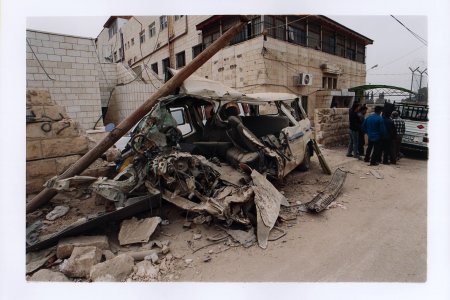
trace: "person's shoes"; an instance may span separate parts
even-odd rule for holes
[[[362,160],[362,157],[358,155],[358,156],[355,157],[359,160]]]
[[[370,160],[370,158],[364,158],[364,162],[369,162]]]
[[[353,157],[353,155],[351,154],[346,154],[346,157]]]
[[[382,164],[389,165],[391,163],[387,162],[382,162]]]
[[[373,163],[370,163],[369,167],[370,166],[377,166],[380,164],[377,162]]]

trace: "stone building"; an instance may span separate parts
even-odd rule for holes
[[[367,45],[372,44],[372,40],[324,16],[318,15],[261,15],[253,16],[238,36],[233,39],[229,46],[221,50],[196,72],[197,75],[220,81],[227,85],[245,92],[289,92],[299,95],[309,116],[313,117],[315,108],[348,107],[354,98],[354,92],[348,92],[348,88],[364,84],[366,76],[365,56]],[[176,15],[178,16],[113,16],[109,18],[96,40],[101,62],[119,62],[129,67],[138,77],[144,83],[159,87],[164,80],[167,67],[178,69],[182,68],[236,22],[239,17],[230,15],[198,16]]]

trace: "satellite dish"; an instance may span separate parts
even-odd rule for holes
[[[115,124],[114,123],[110,123],[105,126],[105,130],[106,132],[110,132],[115,128]]]

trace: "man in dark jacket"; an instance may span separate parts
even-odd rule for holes
[[[375,106],[375,112],[365,119],[361,127],[368,136],[368,148],[366,152],[365,159],[366,163],[370,160],[370,165],[374,166],[378,165],[380,160],[381,154],[381,139],[385,134],[385,127],[384,122],[381,116],[382,108],[381,106]],[[373,147],[373,154],[370,153]]]
[[[352,157],[352,156],[359,159],[360,155],[358,151],[358,144],[359,132],[361,125],[361,120],[358,116],[358,112],[361,105],[360,104],[355,102],[349,110],[349,129],[350,136],[347,154],[346,156],[348,157]]]
[[[388,163],[396,164],[396,156],[394,153],[393,141],[397,140],[396,139],[396,129],[394,124],[391,118],[391,112],[387,110],[383,113],[383,119],[386,130],[385,134],[382,139],[383,164],[390,164]]]

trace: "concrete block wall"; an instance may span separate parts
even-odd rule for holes
[[[81,157],[80,155],[88,152],[88,138],[84,135],[78,123],[69,118],[64,108],[58,105],[52,100],[48,91],[42,90],[28,90],[26,102],[27,104],[27,114],[34,115],[33,120],[27,121],[26,128],[26,194],[39,192],[46,181],[56,175],[60,174]]]
[[[105,120],[105,124],[111,123],[118,124],[122,121],[128,116],[137,108],[142,104],[155,92],[155,88],[150,84],[146,84],[139,82],[134,82],[127,85],[121,86],[117,86],[114,91],[112,100],[111,100]]]
[[[45,89],[49,91],[53,100],[58,104],[64,107],[71,118],[80,123],[84,129],[92,128],[101,114],[101,98],[99,84],[99,75],[98,60],[93,39],[87,38],[63,35],[31,30],[27,30],[26,34],[27,40],[37,57],[34,56],[30,48],[27,43],[26,62],[26,72],[27,88],[40,89]],[[50,78],[45,73],[43,69],[44,67]],[[43,67],[42,68],[37,60],[38,58]],[[98,125],[102,125],[101,119]]]
[[[99,83],[100,92],[101,104],[102,108],[107,106],[111,90],[117,85],[117,67],[115,63],[102,63],[98,65]]]
[[[349,133],[349,129],[348,108],[323,108],[319,109],[315,109],[314,114],[314,125],[315,137],[318,143],[327,146],[344,145],[348,143]]]

